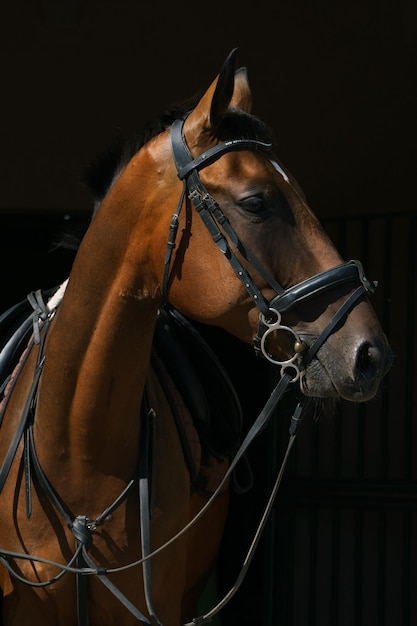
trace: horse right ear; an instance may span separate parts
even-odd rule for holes
[[[252,108],[252,94],[249,85],[247,71],[245,67],[242,67],[235,72],[235,84],[232,98],[229,105],[230,107],[234,107],[242,110],[247,113],[250,113]]]

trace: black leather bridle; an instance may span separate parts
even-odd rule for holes
[[[258,331],[254,341],[254,348],[257,354],[281,367],[281,374],[290,369],[292,373],[292,383],[299,379],[300,372],[316,356],[319,349],[362,295],[373,293],[376,283],[372,283],[366,278],[361,263],[357,260],[352,260],[315,275],[300,283],[285,289],[266,271],[239,238],[218,204],[202,182],[199,175],[199,170],[209,165],[227,152],[247,150],[269,152],[273,144],[247,139],[238,139],[222,142],[193,159],[188,148],[183,131],[184,119],[178,119],[173,124],[171,130],[171,145],[179,179],[183,181],[183,190],[177,210],[173,216],[165,263],[163,291],[166,298],[170,261],[175,242],[179,214],[187,191],[190,199],[219,249],[229,261],[235,273],[253,300],[259,311]],[[323,292],[348,282],[356,284],[355,290],[351,293],[332,319],[312,345],[308,347],[295,330],[281,323],[282,314],[301,302],[315,297]],[[283,332],[292,336],[294,343],[294,354],[286,360],[277,360],[267,350],[267,337],[273,332]],[[257,287],[248,271],[241,263],[232,249],[231,245],[255,268],[277,295],[269,302]]]

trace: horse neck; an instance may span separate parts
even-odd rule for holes
[[[56,449],[67,457],[90,459],[93,464],[104,458],[117,460],[117,471],[131,475],[137,459],[137,445],[139,434],[141,401],[149,365],[153,333],[160,301],[159,288],[149,279],[136,275],[139,265],[127,261],[128,247],[119,253],[98,247],[93,235],[89,236],[82,245],[76,259],[64,298],[52,322],[45,345],[45,362],[38,397],[35,421],[35,440],[41,458],[43,449],[46,463],[48,450]],[[120,458],[114,454],[114,449],[123,450],[124,470],[120,468]],[[104,259],[110,254],[111,264],[104,265]]]

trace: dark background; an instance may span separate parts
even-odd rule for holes
[[[284,513],[276,513],[242,591],[224,612],[224,622],[233,626],[401,626],[416,626],[417,616],[413,590],[417,581],[416,468],[411,459],[417,456],[415,417],[415,252],[416,216],[417,4],[412,0],[250,0],[246,3],[144,2],[136,0],[16,0],[3,3],[0,13],[1,140],[0,211],[1,311],[36,288],[50,288],[68,275],[73,254],[51,248],[62,230],[87,225],[93,201],[81,182],[83,168],[119,135],[135,131],[173,102],[184,99],[212,82],[229,50],[238,46],[240,63],[248,68],[254,103],[253,112],[271,125],[280,141],[279,159],[296,175],[313,208],[348,259],[358,254],[381,282],[375,303],[396,353],[395,367],[377,401],[368,409],[343,409],[340,420],[306,425],[280,503]],[[257,441],[251,458],[256,480],[251,496],[235,501],[218,579],[227,588],[250,541],[277,460],[265,455],[276,435],[280,454],[288,436],[285,424]],[[227,348],[228,365],[240,390],[249,417],[255,415],[271,385],[270,372],[232,342]],[[377,536],[381,541],[370,555],[361,548]],[[393,504],[393,493],[400,494],[401,503]]]
[[[2,139],[2,179],[0,205],[3,212],[80,212],[90,210],[90,198],[78,183],[81,168],[112,141],[116,131],[130,132],[158,114],[169,103],[189,96],[212,81],[230,49],[239,47],[241,65],[247,65],[254,95],[254,112],[271,125],[281,141],[281,159],[297,176],[320,215],[408,206],[413,197],[416,85],[416,6],[411,0],[331,0],[257,0],[243,4],[212,1],[200,14],[194,1],[158,4],[128,0],[19,0],[3,4],[0,29],[2,93],[1,135]]]
[[[92,209],[90,194],[80,182],[84,167],[112,142],[116,135],[129,133],[160,113],[166,105],[190,96],[213,80],[229,50],[238,46],[240,63],[248,68],[253,93],[254,112],[272,126],[281,144],[280,158],[297,177],[319,217],[415,209],[414,186],[416,131],[416,4],[411,0],[313,0],[255,0],[242,4],[213,1],[200,12],[195,2],[157,4],[135,0],[16,0],[2,5],[0,28],[1,107],[0,126],[1,142],[0,197],[2,290],[0,294],[0,309],[13,300],[17,295],[55,280],[61,257],[46,255],[51,239],[63,221],[83,219]]]

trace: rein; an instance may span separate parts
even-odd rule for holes
[[[65,574],[70,572],[76,575],[78,626],[89,626],[86,577],[96,575],[102,582],[137,620],[147,625],[162,626],[153,607],[150,570],[149,565],[150,559],[181,537],[201,518],[222,489],[251,443],[266,426],[272,414],[291,381],[291,376],[285,372],[274,389],[264,407],[248,432],[216,489],[202,508],[183,528],[155,550],[150,551],[150,519],[147,462],[149,451],[149,422],[152,418],[152,409],[148,410],[141,439],[138,467],[135,474],[121,493],[111,505],[106,508],[100,516],[93,520],[84,515],[72,516],[66,509],[44,473],[37,456],[32,430],[36,395],[45,357],[43,347],[50,322],[60,301],[55,299],[54,310],[43,303],[41,291],[29,294],[28,299],[33,307],[34,344],[39,344],[36,370],[30,393],[25,406],[29,408],[23,412],[18,431],[11,444],[6,457],[9,461],[0,468],[0,492],[7,478],[10,466],[22,437],[25,445],[26,514],[29,519],[31,512],[31,490],[30,481],[33,475],[51,502],[63,518],[75,539],[75,552],[66,565],[33,555],[0,549],[0,560],[11,575],[26,585],[34,587],[46,587],[58,581]],[[118,568],[98,568],[89,554],[89,549],[93,542],[93,533],[125,499],[135,485],[139,492],[142,547],[142,558]],[[195,626],[210,621],[236,593],[244,579],[273,505],[296,434],[301,423],[302,401],[297,406],[291,421],[288,448],[254,538],[248,551],[238,578],[233,586],[221,601],[205,615],[196,618],[182,626]],[[145,598],[151,621],[140,612],[109,579],[109,575],[129,569],[142,564],[143,571]],[[43,582],[32,582],[19,575],[8,562],[8,558],[28,560],[55,566],[60,570],[57,575]]]

